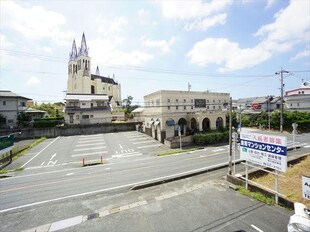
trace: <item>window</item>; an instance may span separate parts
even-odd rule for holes
[[[221,106],[219,106],[219,109],[221,109]]]
[[[191,103],[195,102],[193,100],[193,99],[191,99]]]
[[[76,120],[79,120],[79,115],[76,115]]]
[[[213,100],[213,103],[215,103],[215,100]]]
[[[170,99],[167,99],[167,102],[170,103]]]
[[[20,106],[22,107],[26,106],[26,103],[24,102],[20,102]]]
[[[221,103],[221,100],[219,100],[219,103]]]
[[[209,100],[207,100],[207,103],[209,103]]]
[[[184,106],[184,110],[186,110],[186,106]]]
[[[89,115],[82,115],[82,119],[89,119]]]
[[[90,115],[90,118],[93,118],[93,115]]]
[[[3,106],[7,105],[6,104],[6,101],[3,101]]]
[[[160,99],[156,99],[156,105],[159,106],[160,104]]]
[[[110,85],[108,88],[108,91],[110,91]]]
[[[170,110],[170,106],[168,106],[168,110]]]
[[[302,94],[304,94],[304,91],[302,91]]]
[[[9,119],[8,122],[9,123],[13,123],[13,119]]]
[[[82,103],[83,106],[87,105],[85,104],[87,103]]]
[[[298,108],[299,107],[299,103],[297,103]]]
[[[215,106],[213,106],[213,109],[215,109]]]
[[[178,102],[178,99],[176,99],[176,102]]]
[[[93,85],[91,85],[91,94],[95,94],[95,86]]]
[[[176,110],[178,110],[178,106],[176,106]]]
[[[93,103],[91,103],[91,108],[93,108]]]
[[[193,106],[191,106],[191,109],[193,109]]]
[[[186,103],[186,99],[183,99],[183,102]]]
[[[292,107],[293,105],[291,102],[290,106]]]
[[[207,106],[207,109],[209,109],[209,106]]]

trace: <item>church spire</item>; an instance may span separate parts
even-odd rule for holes
[[[99,76],[100,76],[100,73],[98,65],[97,64],[96,73],[95,74]]]
[[[84,55],[82,56],[88,56],[88,51],[85,35],[83,31],[83,33],[81,43],[81,48],[80,46],[79,51],[78,56]]]
[[[77,57],[77,50],[76,46],[75,39],[73,41],[71,53],[69,53],[69,61],[75,61]]]

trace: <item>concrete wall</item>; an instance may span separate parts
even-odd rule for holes
[[[12,133],[22,131],[21,135],[14,135],[15,138],[19,140],[22,139],[28,139],[44,137],[49,137],[47,138],[61,136],[84,135],[102,133],[118,132],[127,131],[135,131],[136,127],[136,123],[116,123],[118,124],[110,123],[105,124],[87,125],[74,125],[57,127],[49,128],[36,128],[8,130],[0,130],[0,136],[8,135]]]

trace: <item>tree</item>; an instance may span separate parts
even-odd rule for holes
[[[133,98],[132,96],[127,96],[127,98],[123,99],[123,104],[124,102],[126,110],[129,114],[131,111],[130,110]]]

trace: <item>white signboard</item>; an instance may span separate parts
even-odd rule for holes
[[[302,194],[305,199],[310,200],[310,177],[306,176],[302,176]]]
[[[252,134],[241,133],[240,138],[240,154],[241,158],[254,163],[267,167],[280,171],[285,172],[287,171],[287,144],[286,137],[280,136],[260,134],[250,133]]]

